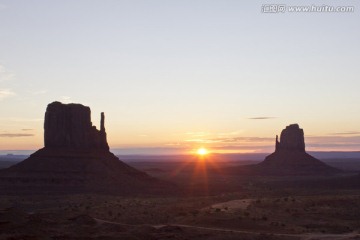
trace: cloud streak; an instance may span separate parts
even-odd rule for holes
[[[262,116],[258,117],[251,117],[246,119],[253,120],[263,120],[274,119],[277,117],[269,117],[265,116]]]
[[[360,133],[360,131],[346,131],[348,132],[343,132],[329,133],[329,135],[359,135]]]
[[[31,137],[35,136],[34,134],[30,134],[18,133],[2,133],[1,135],[0,133],[0,137],[3,138],[10,138],[25,137]]]
[[[269,152],[274,150],[275,146],[275,137],[229,137],[207,138],[196,137],[185,140],[184,142],[190,144],[204,144],[211,149],[226,150],[234,151],[238,150],[240,151],[247,150],[255,152]],[[345,132],[349,135],[340,136],[342,135],[320,136],[305,136],[305,142],[307,150],[314,151],[314,150],[327,151],[345,151],[349,150],[360,149],[360,136],[356,135],[355,131],[351,132]]]
[[[250,143],[259,142],[273,142],[275,138],[257,137],[235,137],[233,138],[218,138],[217,140],[220,142],[224,142],[228,143],[235,142],[252,142]]]
[[[260,137],[232,137],[228,138],[213,138],[207,139],[208,138],[201,139],[203,138],[188,139],[184,141],[188,142],[192,142],[211,143],[262,143],[266,142],[267,143],[274,142],[275,140],[275,138]]]

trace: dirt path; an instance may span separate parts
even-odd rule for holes
[[[215,231],[226,232],[238,233],[247,234],[253,234],[255,235],[264,234],[282,237],[291,237],[298,238],[302,240],[356,240],[360,240],[360,234],[355,232],[351,233],[341,234],[324,234],[318,233],[296,234],[277,233],[265,232],[258,232],[241,230],[237,230],[222,228],[205,227],[181,224],[168,224],[166,225],[150,225],[153,227],[158,229],[162,227],[169,226],[174,226],[178,227],[195,229]],[[140,225],[125,224],[121,223],[108,221],[100,219],[94,218],[98,223],[107,223],[125,226],[129,226],[136,227]]]

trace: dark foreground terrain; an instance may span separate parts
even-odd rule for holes
[[[293,176],[277,177],[225,175],[222,168],[240,164],[232,162],[213,163],[191,159],[187,162],[148,162],[134,161],[129,164],[158,178],[175,183],[182,188],[182,194],[165,196],[147,195],[128,196],[96,194],[55,194],[0,195],[0,239],[360,239],[360,179],[356,172],[345,173],[337,176]]]

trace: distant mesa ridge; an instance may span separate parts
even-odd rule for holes
[[[35,186],[38,191],[52,190],[65,192],[70,191],[89,191],[119,193],[129,193],[174,192],[176,188],[170,184],[156,179],[126,164],[118,159],[114,154],[109,151],[105,128],[105,115],[101,112],[100,131],[93,126],[91,120],[91,112],[89,107],[78,104],[63,104],[59,102],[53,102],[48,105],[45,113],[44,130],[44,147],[32,154],[25,160],[7,169],[0,169],[0,188],[10,189],[14,191],[23,190],[33,190]]]

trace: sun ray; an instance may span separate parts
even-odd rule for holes
[[[188,179],[187,189],[186,191],[189,196],[198,195],[198,194],[205,195],[209,195],[211,190],[210,188],[211,184],[211,176],[210,172],[217,174],[221,174],[221,168],[217,160],[216,154],[213,155],[210,150],[203,147],[197,149],[192,152],[192,157],[188,156],[171,172],[169,176],[174,177],[181,174],[183,172],[190,172],[190,179]]]

